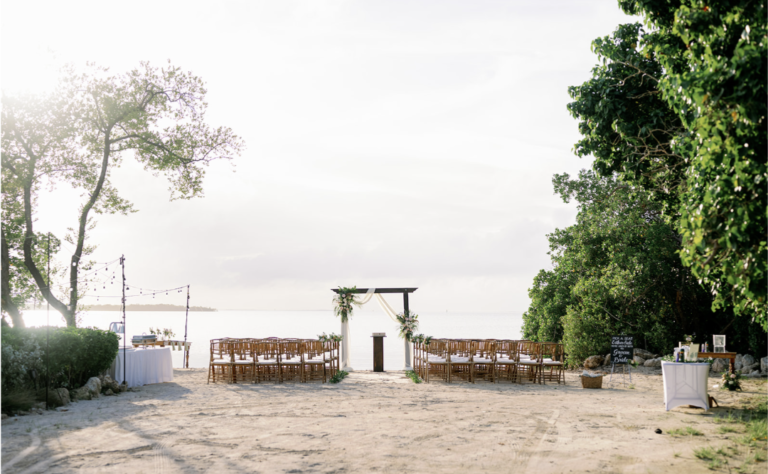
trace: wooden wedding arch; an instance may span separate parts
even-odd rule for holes
[[[418,288],[412,288],[356,288],[352,293],[359,294],[366,294],[371,293],[378,294],[395,293],[402,293],[403,297],[403,304],[404,312],[409,312],[409,294],[415,292]],[[342,334],[345,338],[342,342],[342,370],[349,371],[354,369],[350,366],[351,352],[351,346],[346,342],[349,337],[348,321],[341,323],[341,327]],[[405,359],[405,370],[413,370],[412,357],[412,346],[408,341],[404,341]],[[338,289],[330,290],[338,294],[341,291]]]

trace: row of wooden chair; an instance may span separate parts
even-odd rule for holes
[[[255,383],[273,381],[278,383],[297,380],[301,382],[320,380],[324,383],[339,370],[339,343],[335,341],[327,341],[271,337],[263,339],[243,338],[232,338],[214,339],[210,341],[210,360],[208,376],[208,382],[244,383],[248,382]]]
[[[558,343],[541,343],[524,340],[478,340],[456,339],[432,339],[428,344],[421,342],[414,342],[414,370],[427,382],[436,377],[447,382],[457,379],[474,383],[478,379],[497,383],[500,379],[518,383],[526,381],[543,384],[547,381],[565,384],[563,345]]]

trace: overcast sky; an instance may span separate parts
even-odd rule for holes
[[[229,126],[246,141],[247,149],[234,163],[216,162],[208,170],[203,199],[169,202],[168,183],[147,173],[130,160],[113,174],[116,186],[141,212],[128,216],[100,216],[89,241],[99,246],[92,258],[103,262],[126,254],[128,279],[136,286],[163,288],[192,284],[192,303],[226,309],[332,309],[330,288],[341,286],[417,286],[410,308],[417,311],[525,311],[530,303],[526,292],[539,269],[550,267],[546,234],[574,222],[575,208],[552,194],[551,175],[589,167],[590,161],[575,157],[571,150],[578,138],[577,123],[566,110],[568,86],[586,81],[596,60],[589,47],[592,40],[634,20],[620,12],[616,1],[445,1],[337,1],[103,2],[4,0],[2,4],[2,88],[8,92],[49,87],[53,72],[60,64],[93,62],[123,73],[145,59],[160,67],[167,59],[203,78],[208,87],[209,124]],[[76,223],[79,194],[63,186],[41,198],[36,230],[62,234]],[[154,302],[185,303],[178,296]]]

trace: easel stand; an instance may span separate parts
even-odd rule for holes
[[[626,385],[626,375],[628,372],[629,376],[629,380],[630,384],[632,383],[631,376],[631,367],[629,367],[629,364],[624,363],[626,364],[619,364],[623,366],[622,376],[622,380],[625,387]],[[614,374],[615,368],[616,363],[612,363],[611,375],[609,379],[609,383],[611,383],[612,379],[612,375]]]

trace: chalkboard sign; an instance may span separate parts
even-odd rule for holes
[[[612,336],[611,341],[611,364],[627,364],[633,357],[633,336]]]

